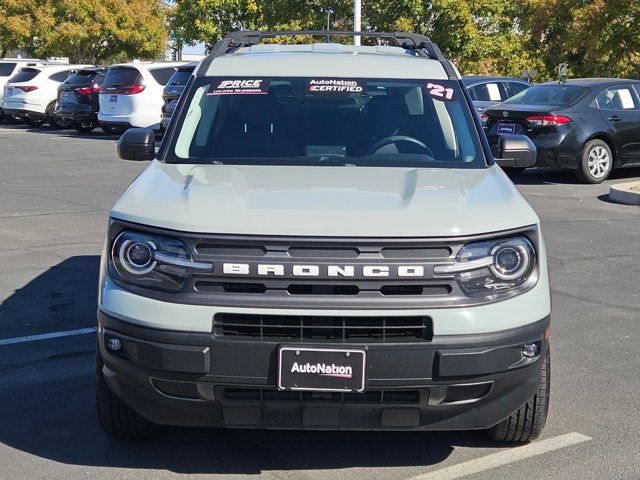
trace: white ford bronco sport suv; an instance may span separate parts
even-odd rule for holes
[[[193,72],[158,152],[151,129],[129,129],[117,143],[121,159],[153,160],[116,203],[111,211],[101,270],[97,367],[97,408],[102,427],[112,435],[129,438],[152,437],[162,425],[292,429],[487,430],[494,439],[512,442],[530,441],[543,430],[548,408],[550,374],[549,340],[550,290],[540,220],[499,166],[529,166],[535,162],[535,148],[526,137],[504,135],[499,160],[492,157],[480,123],[456,69],[425,36],[406,33],[358,33],[391,45],[356,46],[333,43],[294,45],[260,43],[262,39],[288,35],[355,35],[351,32],[239,32],[226,36]]]

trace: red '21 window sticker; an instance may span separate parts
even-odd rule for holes
[[[453,88],[449,88],[439,84],[428,83],[426,87],[428,94],[434,98],[446,101],[453,99],[454,93]]]

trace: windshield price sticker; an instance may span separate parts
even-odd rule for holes
[[[307,91],[310,93],[339,93],[346,94],[355,93],[359,94],[366,93],[366,83],[355,79],[311,79],[307,85]]]
[[[432,97],[439,100],[448,101],[453,100],[454,92],[453,88],[449,88],[444,86],[440,84],[428,83],[426,86],[427,93]]]
[[[263,79],[226,79],[219,82],[215,88],[212,84],[207,95],[264,95],[268,94],[269,82]]]

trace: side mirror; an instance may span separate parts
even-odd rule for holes
[[[495,162],[502,167],[531,167],[535,165],[537,158],[537,149],[529,137],[522,135],[502,134],[499,139],[498,149],[500,158],[495,158]]]
[[[143,160],[150,160],[154,159],[156,154],[155,149],[155,134],[153,130],[149,128],[130,128],[121,136],[117,144],[117,148],[118,154],[121,159],[138,161]]]

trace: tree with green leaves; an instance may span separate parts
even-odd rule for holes
[[[640,73],[640,47],[638,41],[640,37],[640,2],[633,0],[525,0],[522,18],[522,29],[530,41],[529,50],[538,52],[544,64],[545,76],[555,79],[557,66],[559,62],[568,63],[570,76],[637,77]]]
[[[21,49],[35,56],[67,56],[72,62],[89,63],[99,63],[115,57],[153,59],[165,50],[167,38],[166,7],[155,0],[0,0],[0,52],[4,57],[10,50]]]
[[[166,49],[167,33],[165,10],[156,0],[102,0],[98,2],[94,0],[56,0],[55,5],[56,28],[47,37],[40,51],[46,54],[69,57],[72,62],[82,62],[99,63],[121,54],[127,58],[154,59]]]
[[[17,49],[23,49],[27,50],[37,45],[43,44],[43,40],[54,28],[56,22],[53,5],[49,0],[0,0],[0,58],[4,57],[11,51]]]

